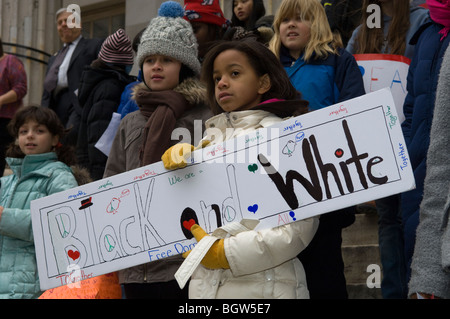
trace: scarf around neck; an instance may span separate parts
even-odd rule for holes
[[[140,161],[142,166],[144,166],[160,161],[163,154],[173,143],[171,136],[176,124],[176,121],[191,107],[182,94],[171,90],[156,92],[140,89],[135,98],[141,113],[147,120],[144,130],[144,140],[140,150]]]
[[[436,22],[444,26],[444,28],[438,33],[442,35],[441,42],[447,36],[450,31],[450,0],[427,0],[426,2],[428,5],[429,10],[431,19]]]

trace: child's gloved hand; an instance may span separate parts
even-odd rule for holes
[[[186,160],[195,149],[194,146],[186,143],[181,143],[173,146],[168,149],[162,156],[162,160],[165,168],[170,170],[187,167],[187,160]]]
[[[203,140],[199,146],[195,147],[192,145],[185,143],[180,143],[175,145],[171,147],[163,154],[161,158],[163,162],[165,168],[171,170],[176,169],[183,168],[187,166],[187,160],[190,156],[193,151],[200,149],[208,145],[211,142],[207,140]]]
[[[229,269],[230,267],[225,254],[224,247],[224,239],[220,239],[213,244],[201,262],[204,267],[211,269]],[[204,236],[210,236],[198,225],[196,224],[191,227],[190,231],[194,236],[198,243]],[[183,253],[183,257],[185,258],[189,255],[190,251]]]

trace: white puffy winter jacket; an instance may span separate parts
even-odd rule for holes
[[[301,263],[296,256],[307,247],[314,236],[319,224],[319,217],[315,217],[268,229],[243,231],[237,234],[226,237],[224,241],[225,253],[231,269],[211,270],[199,265],[193,274],[189,286],[189,298],[194,299],[231,299],[235,298],[242,299],[255,298],[259,299],[292,298],[309,298],[305,272]],[[206,122],[206,128],[214,128],[222,131],[223,141],[245,134],[256,129],[270,126],[284,120],[268,112],[260,110],[251,110],[219,114]],[[217,139],[216,130],[214,143],[223,142]]]

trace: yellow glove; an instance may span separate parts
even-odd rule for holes
[[[181,143],[173,146],[168,149],[162,156],[162,160],[165,168],[171,170],[181,168],[187,167],[187,162],[186,158],[191,154],[191,152],[195,150],[194,146],[186,143]]]
[[[211,269],[229,269],[230,267],[225,254],[224,247],[224,239],[220,239],[213,244],[201,262],[204,267]],[[204,236],[210,236],[198,225],[196,224],[191,227],[191,232],[194,236],[198,243]],[[183,257],[185,258],[189,255],[190,251],[183,253]]]
[[[197,147],[193,147],[195,146],[185,143],[177,144],[169,148],[162,156],[162,160],[165,168],[171,170],[176,169],[183,168],[187,166],[187,159],[193,151],[200,149],[208,145],[211,141],[205,140]]]
[[[210,143],[210,141],[208,140],[201,140],[200,145],[195,148],[195,150],[197,150],[205,147],[209,145]]]

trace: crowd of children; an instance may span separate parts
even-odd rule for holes
[[[0,178],[0,298],[37,298],[40,294],[31,223],[30,202],[35,199],[154,163],[162,160],[167,169],[183,167],[185,152],[209,144],[219,143],[280,122],[288,118],[316,110],[366,94],[362,74],[352,54],[385,53],[405,56],[411,60],[404,106],[405,120],[402,125],[416,182],[415,190],[375,201],[379,217],[380,250],[384,276],[382,290],[383,298],[410,298],[449,297],[447,236],[448,186],[447,136],[448,125],[444,118],[448,109],[450,0],[426,0],[426,8],[412,5],[409,0],[363,0],[359,11],[362,23],[345,32],[332,26],[325,6],[348,7],[347,1],[283,0],[274,16],[266,16],[263,0],[233,0],[231,21],[225,18],[218,1],[184,0],[185,7],[174,1],[165,1],[148,26],[138,34],[132,43],[123,29],[118,30],[103,42],[97,58],[82,74],[78,90],[79,116],[78,139],[75,149],[63,142],[67,132],[59,116],[50,108],[38,106],[20,107],[7,127],[15,141],[8,147],[6,163],[14,174]],[[249,224],[240,224],[240,231],[218,238],[208,251],[202,252],[198,246],[187,254],[175,256],[119,271],[118,279],[124,298],[175,299],[279,298],[348,299],[341,247],[342,229],[354,223],[356,207],[349,207],[270,229],[256,230]],[[194,120],[201,120],[204,137],[185,145],[171,138],[173,130],[184,127],[194,135]],[[179,267],[192,267],[194,256],[206,254],[185,287],[180,287],[174,276]],[[110,124],[114,113],[119,114],[120,121],[113,133],[107,153],[95,147]],[[381,8],[381,28],[371,28],[366,24],[371,4]],[[198,242],[209,235],[197,224],[189,229]],[[209,135],[208,127],[228,132],[220,140]],[[129,75],[133,63],[140,69],[138,79]]]

